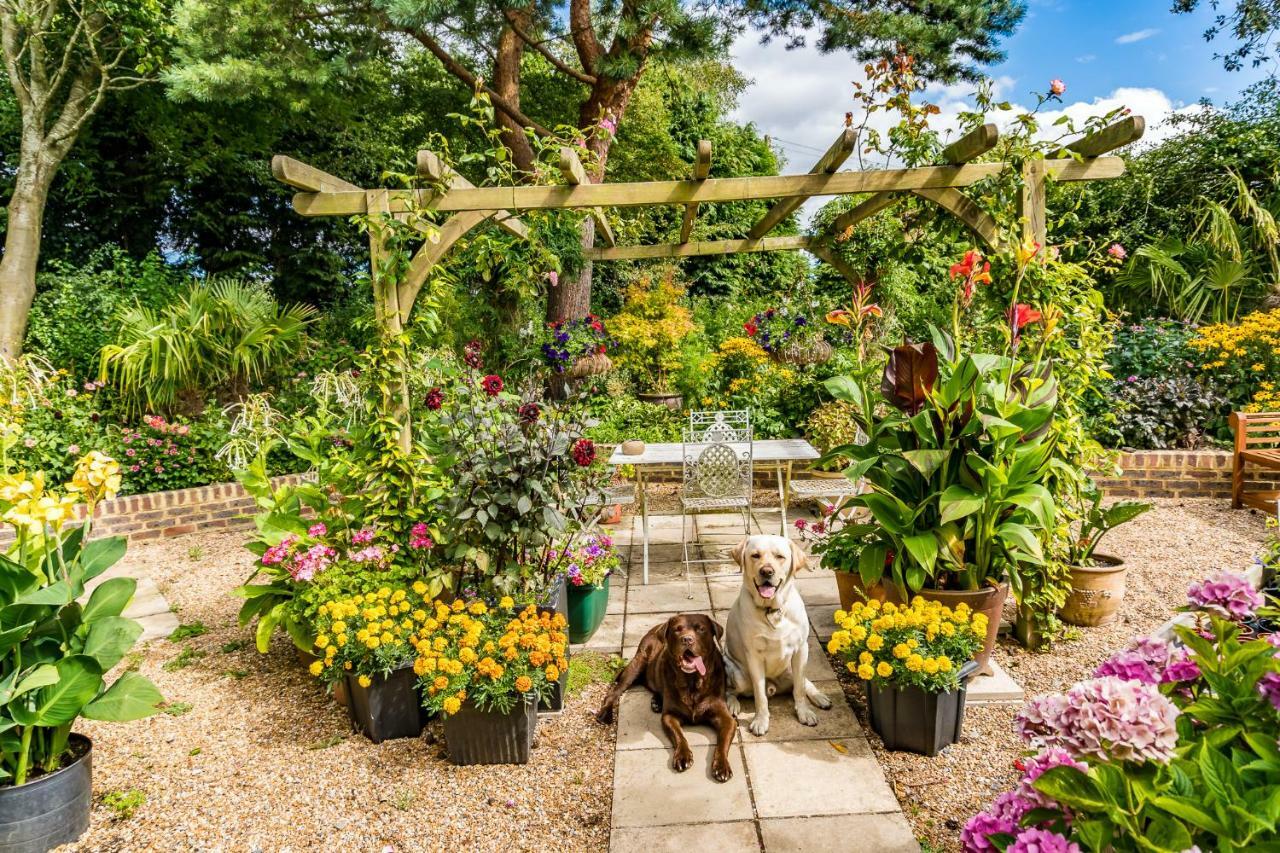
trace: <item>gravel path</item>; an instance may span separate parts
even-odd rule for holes
[[[208,632],[181,641],[159,640],[142,647],[129,662],[155,681],[170,704],[170,712],[130,724],[78,723],[78,729],[94,738],[94,806],[90,831],[71,849],[116,851],[210,849],[249,851],[332,849],[359,844],[364,850],[602,850],[607,848],[612,800],[613,728],[596,725],[589,713],[601,700],[605,686],[593,683],[569,701],[561,717],[542,721],[531,763],[523,767],[452,767],[444,757],[432,729],[421,738],[373,744],[352,732],[345,713],[304,670],[281,635],[267,656],[257,654],[247,632],[234,624],[239,601],[227,593],[248,575],[251,558],[235,534],[194,535],[132,547],[125,560],[149,571],[186,626],[202,622]],[[109,795],[141,791],[145,798],[131,817],[121,817],[105,800]]]
[[[1266,535],[1263,516],[1253,511],[1231,511],[1227,501],[1200,499],[1155,500],[1155,510],[1108,534],[1102,549],[1128,562],[1127,590],[1121,618],[1107,627],[1074,629],[1072,637],[1059,640],[1047,654],[1032,654],[1005,637],[995,651],[996,659],[1025,689],[1028,696],[1059,691],[1086,677],[1107,656],[1136,636],[1146,634],[1161,626],[1184,601],[1187,584],[1219,568],[1246,569]],[[960,850],[959,833],[965,821],[999,793],[1012,787],[1019,775],[1011,763],[1024,753],[1012,727],[1018,705],[967,708],[962,741],[935,758],[886,751],[868,725],[868,735],[918,839],[938,850]],[[846,690],[864,724],[867,714],[861,690],[846,682]]]

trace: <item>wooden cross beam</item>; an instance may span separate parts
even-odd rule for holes
[[[836,172],[852,152],[856,141],[856,133],[852,128],[846,128],[812,168],[809,174],[830,174]],[[803,204],[806,198],[793,196],[775,203],[760,220],[755,223],[747,233],[750,238],[761,238]]]
[[[1136,141],[1142,137],[1145,131],[1145,120],[1140,116],[1130,116],[1083,137],[1054,152],[1049,158],[1068,156],[1073,153],[1082,157],[1096,157]]]
[[[988,123],[974,129],[946,147],[941,154],[941,159],[945,164],[957,166],[975,159],[995,147],[1000,136],[996,124]],[[865,200],[857,206],[836,218],[830,227],[835,234],[843,233],[847,229],[895,204],[901,198],[884,192]],[[982,223],[983,230],[989,230],[986,223]]]
[[[402,212],[415,206],[446,212],[488,210],[515,210],[643,206],[734,201],[783,197],[805,197],[967,186],[1001,173],[1007,166],[1002,163],[970,163],[965,165],[799,175],[734,177],[719,179],[595,184],[572,186],[522,186],[455,189],[438,196],[428,191],[390,190],[387,196],[391,213]],[[294,210],[305,216],[353,215],[367,212],[363,192],[303,192],[294,196]],[[1113,178],[1124,174],[1125,162],[1116,156],[1082,160],[1064,159],[1044,161],[1046,171],[1060,181],[1079,181]]]
[[[693,178],[696,182],[705,180],[709,175],[712,153],[712,143],[708,140],[699,140],[697,148],[697,152],[693,172]],[[686,204],[680,232],[680,243],[687,243],[690,238],[693,225],[699,207],[698,203]]]
[[[589,178],[575,151],[568,147],[561,147],[560,152],[560,169],[568,184],[574,186],[590,184]],[[596,231],[608,246],[615,246],[616,242],[610,226],[602,208],[594,207],[590,213],[595,223]]]
[[[807,250],[815,242],[813,238],[801,235],[789,236],[690,242],[589,249],[584,255],[588,260],[597,261],[653,259],[791,250]]]
[[[416,159],[417,171],[419,175],[427,177],[456,189],[475,189],[474,185],[447,165],[437,154],[428,150],[418,150]],[[497,209],[492,211],[483,211],[484,215],[479,222],[492,216],[499,226],[510,233],[523,239],[528,239],[528,228],[522,221],[508,210]]]
[[[271,162],[271,172],[276,179],[290,186],[309,192],[363,192],[362,188],[307,164],[285,155],[275,155]]]

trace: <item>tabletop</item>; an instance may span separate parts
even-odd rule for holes
[[[752,442],[753,461],[763,463],[810,461],[819,458],[820,454],[805,438],[756,440]],[[608,461],[609,465],[658,466],[678,466],[682,464],[684,444],[678,443],[652,443],[646,445],[642,454],[630,455],[623,453],[620,445],[615,448]],[[742,447],[744,443],[731,441],[730,446]]]

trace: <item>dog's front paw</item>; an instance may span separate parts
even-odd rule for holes
[[[823,710],[829,710],[832,706],[832,700],[826,694],[818,690],[814,690],[808,697],[812,703]]]
[[[711,771],[713,779],[717,782],[722,783],[727,782],[732,776],[732,772],[728,759],[722,759],[717,755],[713,760]]]
[[[683,772],[689,769],[693,763],[693,756],[691,751],[687,745],[676,751],[673,761],[673,769],[677,772]]]
[[[797,718],[803,725],[812,727],[818,725],[818,718],[815,712],[811,706],[806,703],[796,707]]]
[[[729,711],[735,718],[741,711],[741,702],[736,694],[728,694],[726,698],[726,704]]]
[[[770,720],[767,713],[756,712],[748,726],[749,731],[754,735],[759,736],[764,736],[768,732],[770,724]]]
[[[613,723],[614,713],[614,704],[611,702],[607,702],[596,712],[595,717],[598,722],[606,725]]]

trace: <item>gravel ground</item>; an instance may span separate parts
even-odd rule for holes
[[[170,704],[170,712],[129,724],[79,723],[77,729],[94,738],[94,804],[90,831],[71,850],[116,851],[209,849],[251,851],[330,849],[359,844],[366,850],[602,850],[607,848],[612,791],[613,728],[597,725],[589,715],[603,697],[604,685],[594,682],[568,701],[562,716],[541,722],[531,764],[523,767],[454,767],[443,757],[442,736],[433,728],[419,738],[373,744],[352,732],[345,713],[301,667],[290,644],[279,636],[268,655],[259,655],[235,620],[239,601],[227,593],[249,574],[250,557],[237,534],[209,534],[133,546],[125,559],[133,566],[146,567],[185,625],[203,623],[208,632],[182,641],[158,640],[140,648],[130,662],[156,683]],[[131,817],[122,817],[103,798],[140,790],[145,798]],[[188,665],[174,668],[181,655]]]
[[[1010,638],[1002,637],[994,657],[1030,695],[1059,691],[1088,676],[1101,661],[1133,638],[1157,629],[1183,604],[1187,584],[1219,568],[1242,570],[1250,564],[1265,535],[1264,516],[1253,511],[1231,511],[1227,501],[1201,499],[1154,500],[1155,510],[1108,534],[1102,550],[1123,558],[1128,564],[1126,596],[1120,619],[1106,627],[1074,629],[1047,653],[1029,653]],[[967,708],[962,740],[934,758],[884,750],[878,737],[866,726],[869,738],[915,832],[927,850],[960,850],[959,831],[969,817],[1018,780],[1012,762],[1024,753],[1012,728],[1018,705]],[[846,682],[846,692],[864,724],[868,723],[862,689]]]

